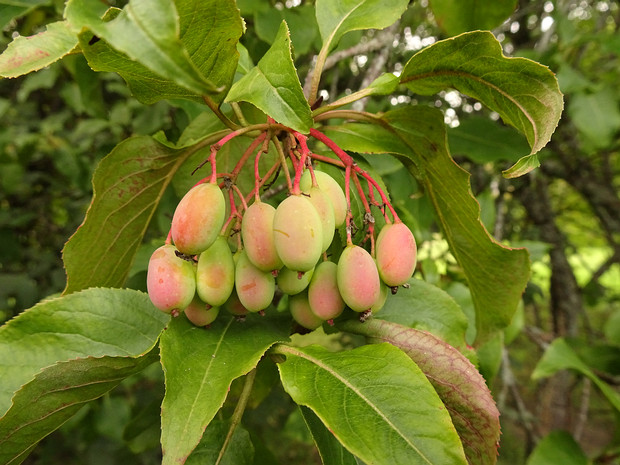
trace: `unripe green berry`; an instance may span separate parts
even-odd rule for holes
[[[345,221],[347,212],[347,204],[345,194],[343,190],[335,179],[328,174],[317,170],[314,170],[315,177],[318,187],[328,194],[333,206],[334,210],[335,227],[337,228],[343,225]],[[302,175],[300,183],[300,188],[304,191],[308,191],[312,186],[312,179],[309,171],[305,171]]]
[[[196,271],[196,289],[199,296],[202,300],[212,306],[217,307],[222,305],[227,301],[231,294],[234,287],[235,271],[235,266],[232,253],[225,237],[220,235],[210,247],[199,255]]]
[[[315,208],[307,197],[300,195],[291,195],[279,204],[276,210],[273,226],[274,230],[274,238],[277,252],[285,266],[295,271],[307,271],[313,268],[320,258],[322,251],[323,237],[321,220]]]
[[[169,313],[175,310],[182,310],[190,304],[195,294],[195,273],[193,264],[177,256],[175,247],[171,245],[164,245],[155,250],[149,261],[147,276],[147,288],[149,296],[154,306],[163,311]]]
[[[315,267],[314,273],[308,289],[308,298],[311,310],[314,314],[323,319],[327,320],[335,318],[341,314],[346,306],[338,288],[337,279],[337,271],[338,267],[335,263],[328,261],[324,261]]]
[[[314,268],[302,273],[301,277],[299,272],[291,270],[285,267],[280,270],[276,279],[276,283],[278,287],[284,294],[293,295],[300,293],[307,288],[313,275]]]
[[[315,330],[323,324],[324,320],[316,316],[311,310],[308,300],[307,294],[304,292],[289,297],[289,304],[290,312],[294,320],[306,329]]]
[[[177,206],[174,213],[171,226],[171,231],[173,242],[179,251],[187,255],[196,255],[207,249],[215,240],[219,234],[225,220],[226,208],[224,196],[221,190],[216,184],[202,183],[189,190],[181,200]]]
[[[276,250],[273,226],[276,209],[271,205],[258,200],[249,206],[243,216],[241,233],[245,250],[249,259],[255,266],[264,271],[268,271],[279,270],[283,265],[282,261],[278,255]]]
[[[313,186],[308,190],[309,199],[312,203],[317,211],[321,220],[323,237],[322,250],[324,252],[328,249],[332,241],[335,231],[335,221],[333,205],[327,193],[320,188]]]
[[[189,321],[193,324],[200,327],[210,325],[218,316],[220,308],[211,306],[203,301],[196,295],[189,306],[185,308],[184,312]]]
[[[261,270],[252,264],[248,258],[245,250],[241,251],[236,265],[235,274],[235,288],[240,301],[245,308],[251,312],[258,312],[268,307],[272,302],[275,292],[275,279],[271,273]]]

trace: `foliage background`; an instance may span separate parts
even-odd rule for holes
[[[488,124],[496,116],[456,92],[445,92],[425,103],[444,109],[451,150],[458,162],[472,173],[472,188],[482,207],[483,221],[495,238],[530,250],[534,270],[523,300],[523,306],[508,332],[479,349],[481,368],[502,411],[502,438],[499,463],[546,463],[545,446],[555,451],[577,448],[572,460],[592,459],[598,463],[614,463],[618,461],[617,414],[594,384],[600,379],[615,389],[620,381],[620,202],[619,193],[620,65],[620,9],[614,1],[520,1],[512,16],[494,31],[508,56],[526,56],[549,66],[558,76],[566,103],[562,121],[541,157],[542,167],[521,179],[505,180],[500,175],[518,150],[527,155],[527,142],[510,129]],[[21,78],[0,80],[0,323],[65,287],[60,250],[81,222],[92,193],[90,179],[97,162],[119,142],[130,135],[163,132],[175,141],[200,108],[187,102],[161,102],[148,106],[135,102],[120,76],[91,71],[82,56],[69,56],[46,69]],[[26,463],[58,463],[80,457],[80,463],[157,463],[159,459],[159,407],[163,395],[162,370],[155,365],[89,406],[43,442]],[[323,93],[328,100],[366,86],[384,69],[398,73],[416,50],[458,31],[436,8],[434,17],[426,1],[415,1],[400,22],[386,30],[349,33],[340,43],[336,57],[329,62]],[[249,431],[262,436],[268,449],[257,452],[257,463],[306,463],[317,459],[307,430],[293,403],[283,405],[274,378],[264,380],[266,400],[245,416]],[[305,76],[319,44],[318,28],[307,4],[244,0],[237,2],[249,28],[242,41],[255,63],[267,49],[283,17],[290,23],[299,76]],[[400,173],[385,165],[382,172],[394,186],[392,197],[401,199],[403,210],[418,212],[413,218],[420,247],[420,271],[425,280],[448,290],[465,309],[472,308],[460,273],[438,233],[428,206]],[[0,2],[0,50],[16,35],[31,36],[62,13],[62,1],[33,1],[18,19],[4,21]],[[170,191],[147,235],[146,246],[136,262],[129,286],[144,290],[144,271],[151,239],[158,240],[167,233],[171,208],[179,199]],[[569,349],[591,370],[557,370],[549,363],[536,367],[546,349],[560,347],[557,341],[567,341]],[[410,102],[411,95],[400,94],[361,103],[377,112]]]

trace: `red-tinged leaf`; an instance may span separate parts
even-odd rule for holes
[[[353,320],[340,323],[342,329],[364,335],[378,342],[388,342],[400,348],[414,361],[430,381],[449,411],[454,425],[461,439],[468,461],[472,465],[491,465],[497,462],[497,447],[500,433],[499,412],[484,379],[471,362],[455,348],[429,333],[390,322],[376,319],[372,319],[362,324]]]
[[[70,52],[78,43],[77,35],[73,33],[65,22],[59,21],[47,25],[46,30],[30,37],[18,36],[0,56],[0,76],[10,78],[36,71],[58,60]]]
[[[193,149],[180,150],[171,148],[148,136],[142,136],[126,139],[101,161],[94,174],[93,181],[94,196],[83,223],[64,247],[63,256],[67,277],[66,294],[90,287],[119,287],[124,284],[130,270],[133,259],[141,243],[147,227],[164,192],[170,183],[174,174],[186,159],[193,153]],[[202,142],[205,146],[209,139]]]

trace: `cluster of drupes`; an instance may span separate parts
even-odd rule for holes
[[[202,180],[187,192],[176,207],[166,243],[152,254],[148,267],[147,286],[150,299],[157,308],[177,316],[182,312],[196,326],[209,326],[222,308],[241,318],[249,313],[260,313],[288,294],[288,307],[294,320],[306,329],[314,329],[339,316],[347,307],[359,313],[362,320],[383,306],[389,293],[406,284],[413,273],[416,261],[416,243],[411,231],[398,217],[380,185],[332,141],[320,132],[313,130],[309,134],[330,147],[338,159],[310,153],[305,136],[289,130],[287,139],[274,137],[274,125],[266,125],[264,131],[249,146],[232,173],[216,173],[216,155],[221,146],[242,131],[233,132],[211,147],[211,176]],[[289,193],[276,207],[260,198],[259,192],[266,180],[273,172],[284,169]],[[365,234],[360,246],[352,242],[351,184],[358,190],[365,209]],[[235,184],[236,175],[254,154],[255,189],[245,196]],[[268,149],[270,141],[278,145],[278,152],[285,155],[263,177],[258,170],[260,156]],[[312,167],[312,159],[340,166],[345,174],[344,190],[333,177]],[[342,226],[346,232],[346,244],[335,262],[328,253],[336,232]],[[370,206],[375,206],[385,218],[385,225],[376,232]],[[367,190],[363,191],[360,180],[367,184]]]

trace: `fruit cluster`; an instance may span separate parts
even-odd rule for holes
[[[288,305],[293,318],[303,327],[313,329],[339,316],[347,307],[362,314],[362,319],[383,306],[391,287],[393,293],[413,275],[416,259],[416,244],[412,232],[400,220],[379,185],[330,139],[313,129],[311,134],[333,150],[338,160],[309,152],[305,136],[291,130],[285,146],[291,162],[280,161],[277,168],[285,170],[290,194],[275,207],[260,198],[259,192],[267,176],[261,177],[258,172],[258,158],[267,150],[269,141],[279,145],[272,123],[252,143],[232,173],[218,174],[216,170],[216,154],[223,144],[242,131],[233,132],[211,147],[212,173],[189,190],[176,207],[167,242],[153,253],[148,266],[147,287],[150,299],[157,308],[177,315],[182,311],[194,325],[205,326],[213,322],[222,307],[236,315],[244,315],[250,312],[262,312],[283,294],[288,295]],[[349,190],[352,179],[366,209],[367,240],[370,251],[352,241],[352,219]],[[245,198],[234,182],[242,166],[260,145],[255,160],[255,189]],[[345,168],[345,190],[327,173],[312,168],[312,158]],[[327,257],[336,230],[345,226],[346,246],[335,263]],[[380,210],[386,221],[375,239],[374,221],[370,211],[371,204]],[[367,192],[361,188],[360,177],[368,182]],[[288,171],[289,162],[295,171],[293,180]],[[374,191],[380,195],[381,203],[375,200]]]

